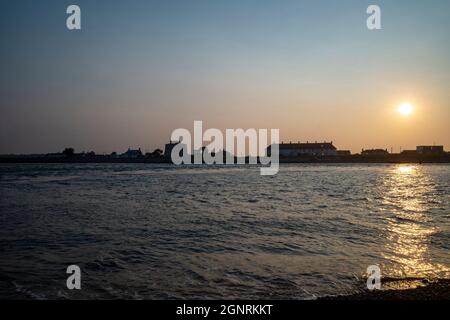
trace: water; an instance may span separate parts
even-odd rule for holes
[[[77,298],[172,299],[177,298],[310,299],[318,296],[351,293],[361,289],[365,282],[363,277],[369,265],[378,264],[384,277],[400,277],[450,278],[449,248],[450,244],[450,165],[282,165],[277,176],[260,176],[257,167],[181,167],[145,164],[2,164],[0,170],[0,298]],[[72,264],[80,266],[82,273],[82,290],[66,290],[66,267]]]

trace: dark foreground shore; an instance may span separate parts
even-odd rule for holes
[[[400,280],[396,279],[385,279],[383,282],[382,289],[370,291],[366,289],[357,293],[349,295],[322,297],[317,300],[450,300],[450,279],[427,280],[421,279],[404,279]]]

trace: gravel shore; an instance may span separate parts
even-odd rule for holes
[[[319,300],[450,300],[450,279],[425,280],[423,279],[404,279],[400,280],[396,279],[383,280],[382,290],[372,290],[374,291],[365,290],[351,295],[333,296],[319,298]]]

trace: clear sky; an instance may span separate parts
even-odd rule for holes
[[[450,0],[388,0],[326,0],[214,0],[106,1],[2,0],[0,18],[0,153],[56,152],[70,146],[79,151],[120,152],[131,146],[151,150],[167,142],[173,129],[185,127],[191,130],[194,120],[203,120],[206,128],[279,128],[281,141],[331,140],[339,148],[358,152],[363,148],[411,149],[420,144],[442,144],[450,150]],[[78,3],[82,12],[82,31],[69,31],[66,27],[66,7]],[[382,30],[370,31],[366,26],[368,4],[379,4],[382,14]],[[414,106],[414,112],[408,117],[401,116],[395,109],[406,100]]]

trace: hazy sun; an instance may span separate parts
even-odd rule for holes
[[[400,105],[397,110],[403,116],[409,116],[413,111],[413,106],[409,103],[404,103]]]

